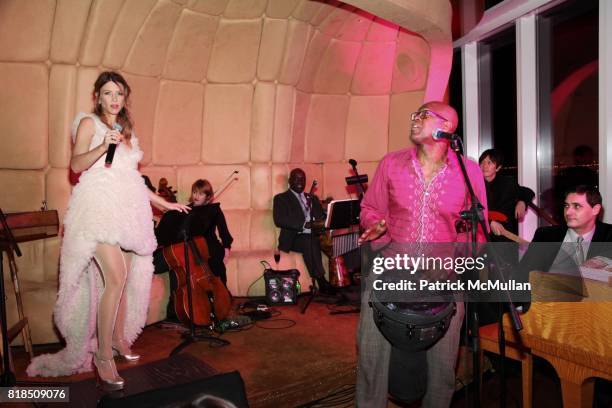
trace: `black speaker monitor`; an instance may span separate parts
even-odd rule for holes
[[[216,406],[223,406],[243,408],[249,408],[243,380],[237,370],[233,372],[217,375],[185,384],[178,385],[167,388],[157,389],[120,398],[113,398],[113,394],[108,394],[101,398],[97,405],[98,407],[113,408],[154,408]],[[226,405],[212,405],[210,400],[220,401]]]
[[[296,304],[299,291],[298,287],[299,283],[299,271],[295,269],[284,271],[278,271],[271,269],[264,270],[265,292],[266,300],[269,305]]]

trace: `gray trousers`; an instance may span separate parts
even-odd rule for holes
[[[360,321],[357,334],[358,352],[358,365],[356,389],[356,406],[360,408],[387,408],[388,380],[388,372],[391,350],[391,345],[384,337],[375,325],[372,308],[368,304],[370,294],[368,290],[362,293]],[[428,375],[427,391],[422,403],[423,408],[447,408],[450,404],[455,388],[455,367],[457,358],[461,327],[464,314],[464,306],[462,302],[457,302],[457,310],[445,335],[432,347],[427,351]]]

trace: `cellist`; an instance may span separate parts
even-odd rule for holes
[[[229,231],[224,214],[219,203],[213,203],[214,199],[214,195],[212,185],[208,180],[202,179],[198,179],[192,184],[190,202],[188,205],[196,210],[194,213],[194,220],[191,225],[191,233],[195,236],[200,235],[204,237],[208,246],[210,257],[208,261],[210,267],[214,275],[219,277],[225,286],[227,287],[226,269],[225,264],[230,254],[233,238]]]
[[[168,305],[167,313],[168,317],[175,317],[184,322],[191,320],[188,302],[187,286],[191,286],[193,296],[194,324],[207,325],[210,318],[209,313],[214,308],[215,318],[221,320],[226,316],[231,306],[231,296],[227,290],[225,261],[229,255],[233,239],[227,227],[225,217],[218,203],[214,203],[214,194],[210,182],[200,179],[193,183],[188,207],[192,208],[189,216],[182,216],[169,213],[164,215],[155,231],[159,247],[154,254],[155,274],[170,271],[170,284],[173,295]],[[188,239],[189,262],[184,256],[183,240]],[[187,264],[190,264],[191,280],[186,279]]]

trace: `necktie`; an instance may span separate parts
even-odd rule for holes
[[[310,221],[310,208],[308,200],[305,194],[303,193],[298,196],[300,201],[301,206],[305,217],[306,221]]]
[[[577,244],[576,252],[576,256],[577,264],[580,265],[585,262],[585,258],[584,249],[582,244],[584,240],[583,236],[578,236],[576,240]]]
[[[310,214],[312,202],[311,204],[311,197],[305,194],[304,195],[305,203],[307,212]]]

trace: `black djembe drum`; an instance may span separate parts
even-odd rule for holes
[[[381,302],[376,300],[376,291],[373,291],[371,304],[376,325],[383,335],[392,345],[389,367],[389,393],[395,398],[403,402],[409,403],[422,398],[426,392],[427,384],[427,368],[426,351],[438,341],[445,333],[455,312],[455,302]]]

